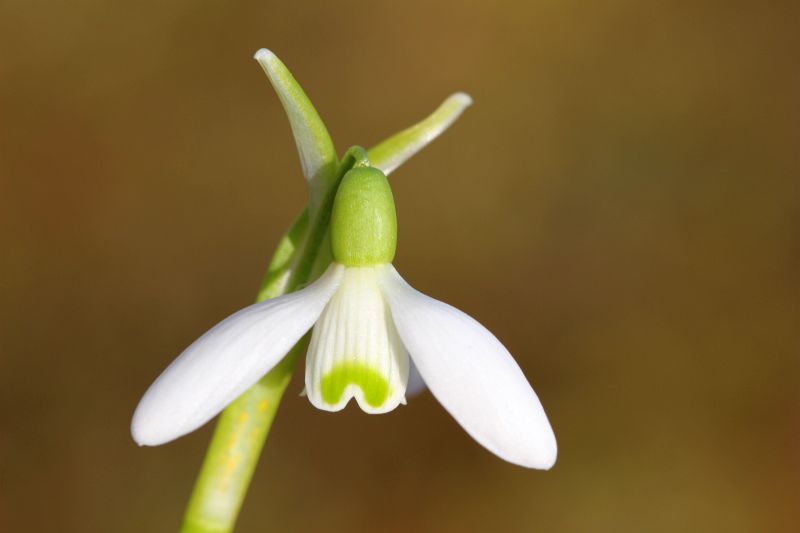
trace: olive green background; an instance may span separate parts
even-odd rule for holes
[[[800,530],[800,231],[800,38],[797,2],[500,1],[496,2],[143,2],[2,0],[0,9],[0,532],[175,532],[209,438],[212,425],[164,447],[140,449],[129,438],[129,417],[145,388],[174,356],[216,321],[252,301],[272,249],[306,197],[289,127],[277,99],[252,54],[264,45],[278,53],[303,85],[330,129],[340,154],[351,144],[371,145],[428,114],[451,92],[464,89],[476,102],[452,129],[391,176],[400,219],[397,267],[412,285],[475,316],[508,345],[541,397],[559,440],[559,461],[550,472],[529,471],[502,462],[475,444],[427,393],[387,416],[368,416],[351,407],[338,415],[317,411],[300,395],[300,379],[290,385],[240,519],[238,531],[417,532],[787,532]]]

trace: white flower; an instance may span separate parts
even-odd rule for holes
[[[132,435],[141,446],[166,443],[203,425],[275,366],[313,326],[306,362],[305,383],[308,398],[315,407],[329,411],[340,411],[352,398],[367,413],[385,413],[404,403],[412,365],[437,400],[476,441],[501,458],[526,467],[548,469],[554,464],[557,452],[554,434],[539,400],[514,359],[496,337],[474,319],[451,306],[420,293],[405,282],[392,265],[396,240],[394,206],[385,176],[374,168],[350,170],[343,180],[336,197],[331,223],[331,242],[334,261],[320,278],[302,290],[244,308],[221,322],[188,347],[153,383],[137,407],[132,424]]]

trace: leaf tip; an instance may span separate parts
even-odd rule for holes
[[[451,101],[457,103],[460,107],[465,108],[470,106],[473,104],[473,100],[471,96],[465,92],[456,92],[448,98]]]
[[[273,52],[265,48],[260,48],[254,55],[254,59],[263,64],[270,62],[274,58],[276,57]]]

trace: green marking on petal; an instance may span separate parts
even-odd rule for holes
[[[335,405],[340,401],[347,387],[352,384],[357,386],[362,390],[364,398],[369,405],[376,408],[384,404],[389,396],[389,383],[385,376],[378,371],[361,362],[346,362],[338,365],[325,374],[321,381],[322,400],[331,405]]]

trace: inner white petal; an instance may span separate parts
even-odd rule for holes
[[[369,413],[383,413],[393,410],[399,403],[405,403],[405,393],[409,369],[409,358],[395,328],[378,282],[378,272],[383,266],[370,267],[346,267],[339,286],[314,327],[306,361],[305,389],[312,404],[322,410],[339,411],[354,397],[362,410]]]

